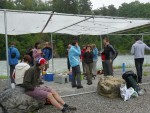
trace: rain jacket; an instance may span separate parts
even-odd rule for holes
[[[18,59],[20,58],[20,54],[17,48],[13,46],[11,46],[8,50],[9,61],[9,65],[14,65],[18,64]],[[15,54],[15,58],[12,58],[11,54]]]
[[[81,50],[79,46],[78,47],[74,46],[71,46],[70,50],[69,51],[69,59],[71,67],[74,67],[80,65],[80,60]]]
[[[52,49],[50,47],[46,47],[42,49],[43,54],[43,58],[47,60],[50,60],[52,57]]]
[[[98,59],[98,49],[96,48],[93,49],[93,53],[94,57],[93,55],[93,61],[97,61]]]

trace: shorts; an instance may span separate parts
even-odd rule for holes
[[[27,91],[26,94],[36,99],[37,100],[45,101],[47,98],[48,94],[52,92],[53,89],[46,87],[35,87],[33,91]]]

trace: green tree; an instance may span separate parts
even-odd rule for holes
[[[53,11],[60,13],[70,13],[77,14],[78,13],[77,4],[78,6],[77,0],[52,0],[52,5]]]
[[[91,14],[92,8],[92,4],[90,0],[79,0],[78,5],[78,10],[79,14]]]
[[[112,16],[117,16],[117,9],[113,6],[115,5],[109,5],[108,8],[107,15]]]

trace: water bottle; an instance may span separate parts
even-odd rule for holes
[[[122,73],[125,73],[125,63],[122,63]]]

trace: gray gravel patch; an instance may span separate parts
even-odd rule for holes
[[[143,85],[140,87],[147,90],[146,94],[137,98],[130,99],[130,100],[125,102],[120,98],[118,98],[112,99],[101,96],[100,96],[96,93],[87,94],[83,95],[68,97],[62,99],[66,100],[64,101],[70,105],[78,107],[76,112],[69,112],[72,113],[150,113],[150,85]],[[72,89],[70,84],[64,84],[50,83],[46,83],[46,85],[51,86],[57,90],[60,94],[61,95],[75,94],[78,93],[90,91],[94,91],[96,90],[98,81],[101,76],[101,75],[96,77],[96,80],[93,81],[93,85],[91,86],[86,85],[86,80],[83,80],[82,83],[84,87],[84,88],[79,90],[75,89]],[[39,112],[37,113],[61,113],[60,111],[52,106],[45,106],[43,109],[39,110]],[[150,75],[146,76],[143,76],[143,82],[150,82]],[[121,78],[122,73],[120,69],[116,69],[118,70],[115,70],[116,75],[119,75]],[[150,72],[149,67],[145,68],[144,67],[144,71]],[[129,69],[127,70],[131,70],[133,69]]]
[[[150,90],[149,86],[143,86],[143,88],[148,88],[147,93],[144,95],[137,98],[130,99],[130,100],[125,102],[121,99],[120,98],[112,99],[107,98],[100,96],[95,93],[88,94],[84,95],[69,97],[63,99],[69,104],[77,107],[77,111],[75,112],[69,112],[72,113],[149,113],[150,109],[150,97],[149,99],[150,94]],[[46,106],[46,107],[40,110],[39,109],[39,113],[61,113],[60,111],[55,108],[51,106]]]

